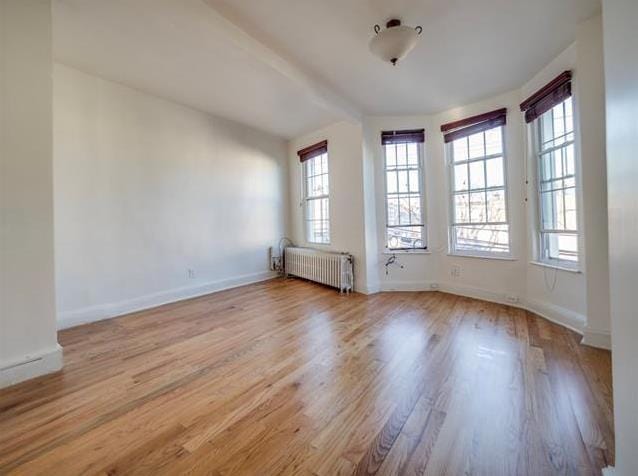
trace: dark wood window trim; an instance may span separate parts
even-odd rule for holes
[[[327,153],[328,149],[328,142],[329,141],[325,140],[307,147],[298,151],[297,153],[300,159],[300,162],[304,162],[320,155]]]
[[[466,137],[470,135],[488,130],[506,124],[507,108],[502,108],[497,110],[492,111],[441,125],[441,131],[444,132],[444,142],[448,143],[460,138]]]
[[[573,95],[571,85],[572,75],[572,71],[565,71],[551,81],[520,104],[521,111],[525,113],[525,121],[528,123],[532,122],[543,114]]]
[[[387,131],[381,131],[381,141],[382,145],[394,144],[403,143],[423,143],[425,139],[424,129],[415,129],[411,130]]]

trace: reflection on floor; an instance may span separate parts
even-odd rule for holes
[[[63,372],[0,391],[0,473],[45,474],[129,473],[178,474],[191,471],[195,474],[367,473],[394,474],[599,474],[599,468],[613,463],[612,397],[609,352],[581,346],[577,334],[521,310],[436,292],[341,296],[332,289],[297,280],[273,280],[60,332],[66,364]]]

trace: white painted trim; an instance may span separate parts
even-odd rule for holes
[[[516,306],[534,313],[550,321],[574,331],[582,335],[586,320],[585,316],[572,310],[552,304],[534,300],[527,299]]]
[[[525,299],[505,293],[490,291],[484,289],[450,283],[439,283],[428,281],[388,281],[381,284],[381,291],[438,291],[511,306],[526,310],[557,324],[583,335],[586,319],[583,315],[569,309],[540,301]],[[516,302],[510,299],[515,298]]]
[[[425,249],[398,250],[390,250],[386,248],[382,253],[382,255],[430,255],[433,253]]]
[[[379,290],[383,292],[403,292],[426,291],[433,291],[438,290],[438,284],[436,282],[428,281],[384,281],[379,284]],[[437,287],[433,289],[433,285]]]
[[[604,349],[611,350],[611,333],[608,331],[603,331],[595,330],[590,328],[586,325],[584,329],[583,335],[582,344],[590,346]]]
[[[485,290],[480,288],[458,285],[454,283],[441,283],[440,287],[440,291],[448,293],[472,298],[492,302],[503,304],[507,304],[516,306],[518,304],[508,302],[506,294]]]
[[[265,271],[211,282],[205,284],[189,287],[185,287],[154,293],[124,301],[96,305],[69,311],[59,312],[57,322],[58,329],[64,329],[82,324],[108,319],[126,314],[151,308],[166,304],[200,296],[223,290],[271,279],[277,276],[277,272]]]
[[[58,371],[63,367],[63,348],[58,344],[52,349],[48,349],[32,354],[26,355],[21,358],[0,363],[0,388],[7,387],[37,377]]]
[[[563,266],[546,262],[535,260],[530,260],[529,264],[540,267],[548,268],[561,271],[573,273],[578,274],[582,274],[581,268],[577,267],[573,267]]]
[[[447,252],[447,256],[454,258],[460,258],[481,259],[486,260],[509,261],[518,261],[518,258],[511,254],[504,253],[500,256],[494,253],[490,254],[487,253],[481,254],[477,252],[473,254],[469,252],[464,253],[462,252]]]
[[[365,284],[358,286],[355,281],[355,291],[366,295],[370,295],[375,294],[381,291],[381,287],[380,287],[379,283]]]

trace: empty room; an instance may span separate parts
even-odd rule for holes
[[[627,0],[0,0],[0,475],[338,475],[638,475],[638,190],[638,1]]]

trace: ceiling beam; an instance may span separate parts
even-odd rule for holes
[[[210,19],[214,24],[215,28],[219,28],[239,47],[256,59],[270,67],[292,81],[305,91],[316,105],[340,115],[345,119],[360,122],[362,118],[361,108],[348,99],[339,94],[310,72],[299,66],[290,58],[278,51],[263,38],[258,39],[254,34],[248,33],[249,27],[225,2],[218,0],[202,0],[210,7],[211,15]]]

